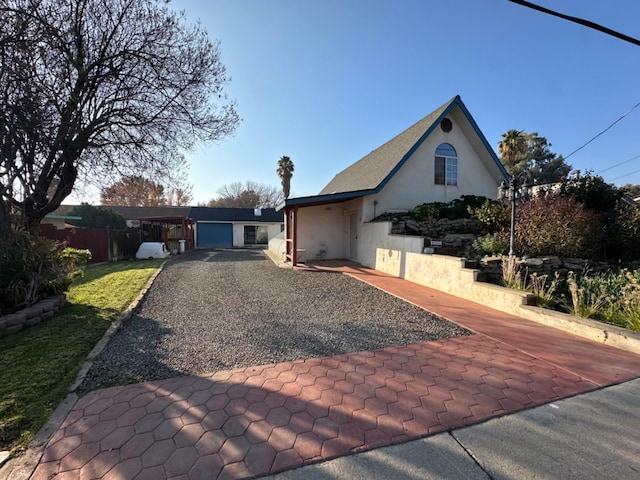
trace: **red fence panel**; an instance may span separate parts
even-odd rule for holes
[[[88,229],[70,228],[59,230],[51,225],[41,225],[40,229],[43,236],[57,241],[64,242],[70,247],[78,249],[87,249],[91,252],[92,256],[90,263],[95,263],[106,262],[110,260],[109,253],[109,231],[106,229]]]

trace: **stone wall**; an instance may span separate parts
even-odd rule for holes
[[[602,262],[592,262],[584,259],[572,258],[563,258],[555,256],[547,256],[549,257],[531,258],[516,258],[517,269],[526,275],[537,274],[538,276],[547,275],[551,278],[557,274],[560,279],[565,279],[569,271],[579,274],[587,270],[592,273],[599,272],[603,272],[611,269],[612,265]],[[508,257],[486,257],[478,261],[467,261],[468,267],[480,270],[479,280],[491,283],[498,283],[502,277],[502,263],[504,258],[505,262]]]
[[[48,318],[52,317],[54,313],[66,304],[66,298],[64,294],[49,297],[29,307],[8,315],[0,316],[0,337],[15,333],[22,330],[23,328],[35,325]]]
[[[471,253],[473,243],[476,239],[479,232],[479,225],[475,219],[432,219],[421,221],[413,220],[406,211],[399,213],[387,213],[376,218],[374,222],[385,221],[392,221],[391,234],[400,235],[419,236],[425,238],[424,247],[432,247],[432,241],[440,241],[442,246],[434,246],[435,253],[460,257],[468,257]]]

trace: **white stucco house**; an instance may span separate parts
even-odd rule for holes
[[[292,253],[302,251],[307,258],[349,259],[367,266],[374,267],[376,250],[381,248],[389,231],[383,232],[369,223],[375,216],[390,211],[405,211],[423,203],[434,202],[449,202],[463,195],[479,195],[496,199],[498,186],[508,174],[460,98],[456,96],[428,115],[338,174],[315,196],[292,198],[286,200],[277,208],[285,211],[284,252],[288,261],[295,265],[299,256]]]

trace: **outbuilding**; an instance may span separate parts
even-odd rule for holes
[[[196,248],[267,246],[270,240],[284,230],[284,211],[276,211],[272,208],[255,209],[249,208],[223,208],[191,207],[190,216],[195,222],[195,239]]]

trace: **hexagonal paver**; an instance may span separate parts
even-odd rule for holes
[[[147,413],[145,407],[136,407],[127,409],[123,414],[116,418],[116,425],[119,427],[127,426],[131,426],[135,424],[143,418]]]
[[[218,477],[219,473],[221,472],[224,465],[224,462],[218,454],[203,455],[198,459],[188,473],[189,480],[210,480]]]
[[[227,437],[235,437],[243,434],[246,430],[250,423],[243,415],[235,415],[227,418],[225,422],[222,427],[222,431],[224,432]]]
[[[244,459],[244,462],[249,471],[255,474],[259,474],[270,470],[278,450],[268,443],[264,443],[256,444],[251,446]]]
[[[196,448],[201,455],[209,455],[215,453],[217,453],[222,446],[226,438],[225,434],[220,430],[215,430],[211,431],[204,432],[202,436],[198,439],[195,445]]]
[[[134,428],[131,426],[125,426],[123,427],[118,427],[113,431],[103,438],[100,444],[101,450],[105,451],[108,450],[117,449],[124,445],[127,441],[131,439],[135,434]]]
[[[274,427],[286,425],[290,422],[291,414],[287,409],[283,407],[277,407],[272,409],[267,416],[266,420]]]
[[[292,448],[295,442],[297,435],[298,434],[286,426],[281,426],[273,429],[268,439],[268,443],[274,448],[278,451],[286,450]]]
[[[110,433],[116,429],[116,424],[115,420],[108,420],[103,422],[98,423],[85,432],[82,436],[82,442],[84,443],[99,442]]]
[[[251,447],[251,443],[243,436],[227,439],[224,443],[218,453],[225,463],[228,464],[242,461],[245,457]]]
[[[100,452],[100,445],[96,442],[91,443],[83,443],[80,445],[70,453],[62,458],[60,462],[60,471],[65,472],[63,471],[78,469],[84,466]]]
[[[205,404],[206,408],[212,411],[213,410],[223,409],[231,399],[224,393],[219,393],[212,396]]]
[[[88,478],[101,478],[119,462],[120,458],[119,452],[115,449],[110,451],[102,451],[89,462],[81,468],[80,477],[81,479]]]
[[[152,432],[155,439],[160,440],[170,439],[174,437],[183,427],[182,422],[178,419],[166,419],[159,424]]]
[[[151,432],[144,432],[146,433],[137,434],[131,437],[120,449],[121,458],[124,459],[139,457],[153,444],[155,440]]]
[[[112,480],[133,479],[142,469],[142,463],[140,458],[130,458],[117,463],[101,480]]]
[[[170,439],[155,441],[143,454],[141,457],[142,464],[144,468],[163,465],[176,450],[174,442]]]
[[[168,477],[171,477],[188,473],[195,464],[200,456],[199,451],[194,447],[185,447],[183,448],[178,448],[169,458],[164,465]]]
[[[134,429],[136,433],[142,433],[149,432],[153,430],[165,420],[161,412],[157,412],[148,414],[134,424]]]
[[[187,447],[196,444],[205,431],[203,427],[199,423],[195,423],[184,426],[173,438],[177,448]]]

